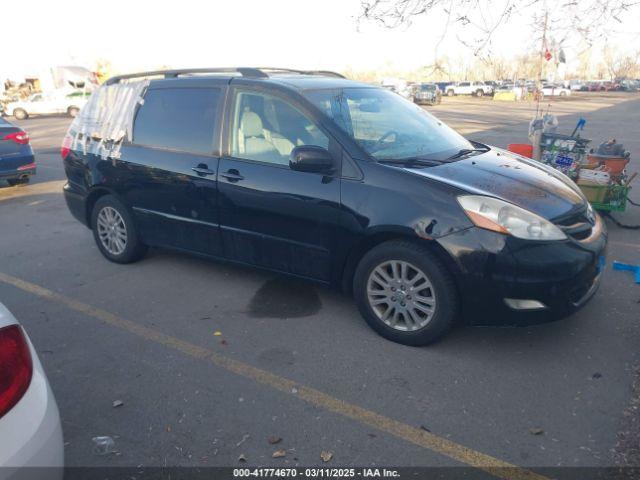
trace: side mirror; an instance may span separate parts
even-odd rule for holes
[[[334,169],[334,162],[332,157],[328,151],[322,147],[310,145],[305,145],[301,146],[297,146],[291,151],[289,165],[292,170],[304,172],[317,173],[331,173]]]

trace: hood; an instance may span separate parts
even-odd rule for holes
[[[586,208],[586,200],[579,189],[569,178],[552,168],[535,161],[503,150],[493,148],[488,152],[434,167],[420,169],[406,168],[413,173],[451,185],[473,194],[492,196],[519,206],[550,220],[554,220],[580,212]]]

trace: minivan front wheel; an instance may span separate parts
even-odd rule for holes
[[[369,325],[383,337],[402,344],[416,346],[429,344],[443,337],[453,325],[458,310],[457,292],[451,276],[439,259],[423,246],[407,241],[390,241],[377,246],[365,255],[358,266],[354,279],[354,294],[360,312]]]
[[[106,195],[99,198],[92,211],[91,223],[95,241],[100,251],[107,259],[116,263],[129,263],[139,260],[146,252],[146,246],[140,242],[133,219],[127,208],[114,195]]]

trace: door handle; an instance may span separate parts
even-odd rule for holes
[[[192,168],[192,170],[201,176],[212,175],[216,173],[214,170],[210,170],[206,164],[200,164],[197,166]]]
[[[244,175],[243,177],[236,169],[231,169],[224,173],[222,173],[219,175],[227,179],[231,182],[235,182],[244,179]]]

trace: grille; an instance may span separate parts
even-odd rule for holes
[[[576,240],[583,240],[587,238],[591,235],[594,224],[587,216],[585,211],[580,213],[572,215],[556,223],[557,226],[561,228],[566,235]]]

